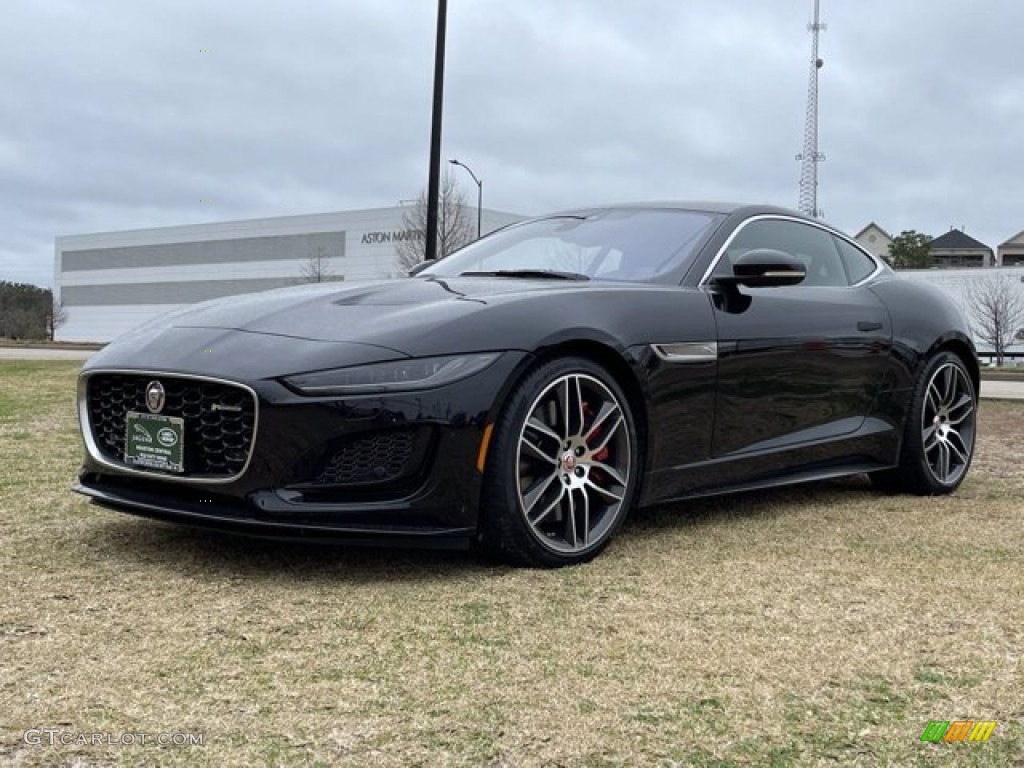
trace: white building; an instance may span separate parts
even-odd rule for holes
[[[941,268],[919,270],[899,270],[896,274],[905,279],[927,282],[935,286],[952,298],[965,314],[969,322],[975,322],[975,312],[970,297],[970,284],[990,279],[1007,279],[1024,301],[1024,266],[981,269],[971,267],[959,269]],[[1018,335],[1019,342],[1007,351],[1016,354],[1024,354],[1024,333]],[[983,342],[974,333],[974,340],[980,354],[991,351],[989,345]],[[1024,332],[1024,327],[1019,330]]]
[[[893,242],[891,235],[884,229],[874,222],[871,222],[852,238],[876,257],[888,260],[889,252],[889,247]]]
[[[1015,266],[1024,266],[1024,231],[1021,231],[997,247],[997,264],[1004,267]]]
[[[951,228],[949,231],[931,240],[929,244],[929,254],[932,258],[934,266],[938,268],[968,268],[975,267],[986,268],[996,265],[995,254],[989,246],[968,235],[961,229]]]
[[[54,297],[63,306],[66,318],[55,334],[59,340],[105,342],[156,316],[193,302],[308,282],[311,260],[319,257],[330,279],[347,281],[374,279],[402,274],[397,262],[396,243],[418,236],[404,224],[409,208],[396,207],[56,237]],[[483,209],[482,228],[485,233],[522,219],[520,215]],[[476,208],[466,213],[475,224]]]

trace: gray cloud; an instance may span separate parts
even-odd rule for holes
[[[8,0],[0,42],[0,278],[50,285],[54,235],[384,205],[415,196],[426,183],[435,3],[392,0],[291,3],[256,0],[242,5],[182,0],[131,4],[109,0]],[[484,179],[486,206],[529,213],[601,201],[704,198],[795,204],[808,68],[810,2],[569,0],[565,2],[479,0],[449,5],[444,156],[459,156]],[[831,222],[854,231],[873,219],[893,231],[914,228],[938,235],[954,224],[993,246],[1024,228],[1016,187],[1024,164],[1017,148],[1024,123],[1024,73],[1015,60],[1024,3],[994,0],[971,6],[949,0],[823,2],[821,134],[820,202]]]

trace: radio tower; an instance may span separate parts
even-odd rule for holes
[[[818,71],[823,67],[823,61],[819,56],[819,33],[827,28],[819,19],[819,0],[814,0],[814,17],[808,28],[813,38],[806,111],[803,152],[795,157],[801,164],[799,191],[799,209],[802,213],[817,218],[823,215],[817,204],[817,165],[826,159],[824,155],[818,151],[817,125],[818,121]]]

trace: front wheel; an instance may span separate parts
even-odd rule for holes
[[[948,494],[957,488],[965,477],[971,462],[975,445],[977,416],[977,397],[972,380],[961,358],[952,352],[941,352],[929,360],[916,384],[904,433],[899,465],[894,469],[873,473],[870,478],[881,490],[928,495]]]
[[[601,552],[620,525],[632,503],[639,475],[636,425],[628,400],[614,378],[598,365],[584,358],[562,358],[542,364],[516,387],[496,424],[493,446],[486,463],[483,506],[485,539],[507,559],[519,564],[537,567],[554,567],[584,562]]]

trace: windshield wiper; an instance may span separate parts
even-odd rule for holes
[[[481,271],[468,271],[460,273],[461,276],[508,277],[554,279],[585,281],[591,280],[588,275],[573,272],[541,269],[511,269],[507,270]]]

